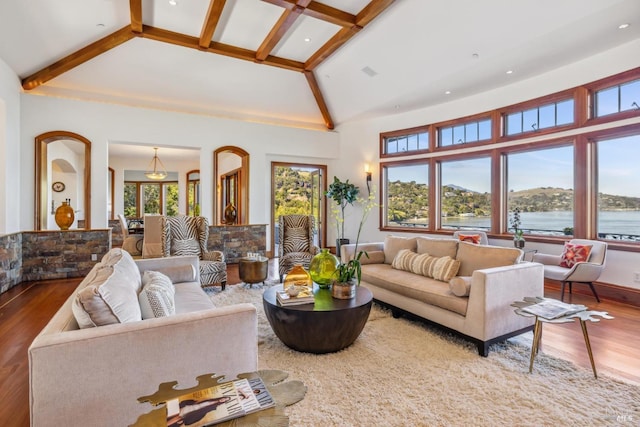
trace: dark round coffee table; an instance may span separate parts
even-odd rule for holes
[[[282,290],[282,285],[277,285],[266,290],[263,295],[263,303],[266,316],[277,337],[287,346],[297,351],[320,354],[333,352],[341,350],[352,344],[360,334],[368,318],[372,304],[372,292],[363,286],[357,288],[356,297],[348,300],[334,299],[331,295],[330,289],[321,289],[314,284],[315,303],[290,306],[279,306],[276,299],[276,290]]]

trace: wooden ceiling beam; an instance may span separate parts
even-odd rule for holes
[[[323,62],[327,58],[347,42],[347,41],[361,30],[361,28],[357,26],[349,28],[344,28],[339,31],[306,61],[304,66],[307,71],[313,70]]]
[[[367,25],[379,15],[386,10],[389,6],[395,2],[395,0],[372,0],[369,4],[358,13],[356,17],[356,25],[363,27]]]
[[[285,10],[260,46],[257,51],[256,58],[260,61],[266,59],[271,52],[297,20],[304,9],[311,0],[298,0],[297,4],[293,8]]]
[[[326,127],[330,130],[334,129],[335,126],[323,96],[321,92],[313,71],[304,71],[304,74],[315,98],[318,106],[323,117]]]
[[[309,16],[343,27],[350,27],[356,24],[356,16],[346,12],[318,2],[316,1],[308,1],[307,4],[302,13]],[[292,0],[262,0],[262,1],[291,10],[298,6],[302,6],[300,1]]]
[[[200,47],[204,48],[208,48],[212,40],[212,38],[226,3],[226,0],[211,0],[201,32],[199,42]]]
[[[137,36],[132,30],[131,26],[127,25],[111,34],[65,57],[27,77],[22,80],[22,87],[26,90],[31,90],[68,71]]]
[[[142,15],[142,0],[130,0],[131,29],[134,33],[141,33],[143,28]]]
[[[203,49],[199,44],[199,38],[154,27],[144,25],[143,30],[142,37],[171,44],[205,51],[221,55],[256,63],[256,52],[251,50],[233,46],[217,42],[211,42],[207,48]],[[268,56],[265,60],[259,63],[293,71],[304,72],[304,63],[300,62],[272,56]]]

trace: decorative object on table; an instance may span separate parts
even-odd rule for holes
[[[56,192],[60,192],[64,191],[66,187],[64,183],[59,181],[57,181],[52,184],[52,190]]]
[[[514,231],[514,247],[522,249],[525,245],[525,240],[523,236],[523,231],[521,228],[520,208],[516,207],[513,211],[512,215],[510,219],[510,224]]]
[[[589,310],[586,306],[582,305],[566,304],[560,301],[548,298],[538,297],[526,297],[521,301],[517,301],[511,304],[515,309],[516,314],[527,317],[535,316],[534,333],[530,358],[529,373],[532,372],[535,356],[539,351],[542,334],[542,327],[543,323],[570,323],[577,319],[579,319],[594,376],[597,380],[597,373],[587,329],[586,321],[599,322],[600,320],[597,316],[603,319],[614,319],[607,312]]]
[[[314,303],[314,295],[312,287],[291,285],[281,290],[276,291],[276,298],[279,305],[286,306],[305,304]]]
[[[225,224],[230,225],[235,224],[235,223],[237,219],[237,209],[234,205],[233,203],[230,203],[225,207],[224,212]]]
[[[335,201],[336,205],[331,211],[336,221],[337,240],[336,238],[336,254],[340,257],[340,246],[344,244],[348,244],[349,240],[344,237],[345,210],[348,205],[352,205],[357,199],[359,193],[359,189],[356,185],[349,183],[348,179],[343,182],[335,176],[333,183],[329,185],[328,189],[324,194]]]
[[[321,252],[313,257],[310,264],[309,271],[312,280],[322,288],[328,288],[333,281],[335,271],[339,261],[334,255],[330,253],[328,249],[322,249]]]
[[[334,280],[332,286],[332,296],[339,299],[350,299],[355,297],[356,293],[356,288],[360,283],[362,272],[360,258],[364,255],[368,257],[365,251],[360,251],[354,259],[352,259],[345,263],[339,263],[334,274]]]
[[[284,407],[292,405],[302,400],[306,394],[307,388],[300,380],[285,381],[288,377],[288,373],[280,370],[260,370],[256,372],[238,374],[238,379],[230,381],[236,388],[246,381],[253,390],[253,394],[259,402],[260,407],[256,409],[243,410],[246,415],[217,425],[223,427],[228,427],[234,425],[277,427],[289,425],[289,420],[284,411]],[[207,374],[196,377],[199,385],[183,390],[176,389],[177,381],[161,383],[154,394],[139,397],[138,401],[142,403],[147,402],[159,407],[139,417],[132,427],[139,427],[167,425],[167,417],[169,402],[187,394],[200,393],[214,387],[220,386],[225,376],[215,376],[215,374]]]
[[[66,199],[56,210],[55,215],[55,223],[59,226],[61,230],[68,230],[73,223],[75,218],[74,210],[70,205],[70,199]]]
[[[303,286],[312,287],[313,282],[309,273],[305,270],[301,264],[297,264],[288,272],[285,279],[283,283],[283,288],[286,289],[291,285],[298,286]]]

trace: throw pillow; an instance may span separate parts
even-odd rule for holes
[[[284,241],[283,243],[284,253],[301,252],[309,252],[309,242],[308,229],[305,227],[290,227],[285,229]]]
[[[436,280],[448,282],[453,277],[456,275],[460,266],[460,262],[448,256],[440,257],[434,257],[428,254],[419,254],[414,258],[411,270],[413,273],[432,278]]]
[[[576,263],[583,262],[587,262],[591,253],[592,245],[585,245],[573,244],[569,242],[565,242],[560,264],[561,267],[572,268]]]
[[[173,284],[185,282],[191,282],[196,280],[196,271],[194,265],[184,265],[180,266],[175,266],[160,268],[154,270],[167,276]]]
[[[440,238],[418,237],[417,239],[417,253],[421,254],[426,253],[436,257],[450,256],[451,258],[455,258],[456,256],[458,245],[458,240],[450,238]]]
[[[416,253],[407,249],[403,249],[398,252],[392,263],[392,268],[405,271],[412,271],[412,266],[413,262],[417,255]]]
[[[476,234],[458,234],[458,237],[460,241],[464,241],[475,244],[480,244],[481,238],[481,236]]]
[[[383,251],[366,251],[366,255],[363,254],[360,259],[361,265],[372,264],[380,264],[384,263],[385,259],[385,255]]]
[[[459,242],[458,251],[456,257],[461,263],[458,273],[461,276],[470,276],[477,270],[516,264],[520,261],[523,253],[520,249],[504,247],[481,245],[477,245],[466,242]]]
[[[142,320],[152,318],[163,317],[175,314],[175,289],[169,278],[165,275],[156,271],[145,271],[142,279],[144,286],[138,297],[142,316]]]
[[[193,239],[173,239],[171,245],[171,254],[179,256],[200,256],[200,245],[198,241]]]
[[[451,292],[455,295],[459,297],[464,297],[469,295],[471,286],[471,276],[456,276],[449,281],[450,287]]]
[[[408,238],[390,235],[385,238],[384,246],[385,262],[387,264],[392,264],[396,256],[401,249],[407,249],[411,251],[416,251],[416,238]]]

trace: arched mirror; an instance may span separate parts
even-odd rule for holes
[[[200,216],[200,170],[193,170],[186,173],[187,180],[187,198],[186,196],[187,207],[186,211],[188,216]]]
[[[74,221],[70,228],[89,229],[91,224],[90,192],[91,172],[91,141],[75,133],[64,131],[53,131],[36,136],[35,141],[35,210],[34,226],[35,230],[55,230],[59,229],[55,221],[55,211],[63,202],[67,202],[74,210]]]
[[[249,153],[241,148],[233,146],[224,146],[214,151],[214,170],[213,174],[215,182],[216,193],[214,197],[214,215],[216,224],[222,224],[229,223],[224,217],[225,208],[232,203],[236,210],[236,219],[234,224],[248,224],[249,204]]]

